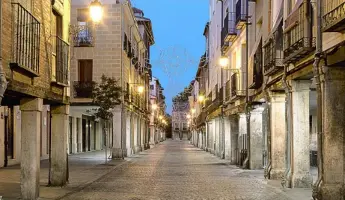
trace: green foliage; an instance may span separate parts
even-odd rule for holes
[[[179,94],[174,97],[173,98],[173,102],[179,102],[188,101],[188,97],[191,96],[192,86],[193,85],[189,85],[189,86],[184,88],[184,91],[180,92]]]
[[[101,80],[101,82],[96,84],[94,89],[93,92],[93,103],[97,104],[100,107],[96,109],[96,117],[106,120],[110,120],[113,116],[111,110],[115,108],[115,106],[120,104],[121,102],[121,98],[122,90],[120,86],[118,86],[118,82],[115,78],[111,77],[107,77],[104,75],[102,75]]]

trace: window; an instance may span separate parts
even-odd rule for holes
[[[174,125],[174,129],[177,130],[179,130],[179,123],[175,123]]]
[[[154,85],[150,85],[150,90],[154,90]]]
[[[85,8],[83,9],[78,9],[77,12],[77,19],[78,31],[75,35],[74,42],[75,42],[75,46],[79,47],[92,46],[93,44],[92,29],[91,31],[90,25],[91,21],[90,20],[89,13],[89,9]]]
[[[93,66],[93,61],[91,60],[79,60],[78,62],[79,80],[81,82],[90,82],[94,80],[92,80]]]
[[[57,73],[59,67],[58,64],[60,62],[58,56],[59,58],[58,51],[58,46],[60,42],[62,39],[62,16],[53,10],[52,25],[51,27],[52,35],[52,76],[54,81],[57,81],[59,75]]]
[[[185,123],[183,123],[183,130],[187,130],[187,124]]]

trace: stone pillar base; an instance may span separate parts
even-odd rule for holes
[[[321,199],[328,200],[328,199],[337,200],[343,200],[343,199],[345,192],[344,192],[341,184],[322,184],[321,187]]]
[[[281,180],[283,177],[285,173],[285,169],[273,169],[270,171],[270,175],[269,176],[271,180]]]
[[[113,148],[112,151],[112,158],[115,159],[124,159],[125,156],[126,158],[126,151],[125,149],[117,148]]]
[[[140,150],[142,149],[141,146],[137,146],[135,147],[134,148],[134,154],[136,154],[142,151]]]
[[[310,174],[308,173],[304,173],[306,174],[293,174],[292,177],[292,188],[311,188],[312,186],[312,178]]]
[[[144,150],[150,149],[150,147],[149,143],[146,143],[144,146]]]

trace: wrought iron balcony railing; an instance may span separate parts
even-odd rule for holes
[[[94,45],[94,41],[93,34],[92,30],[93,30],[91,26],[87,25],[79,25],[75,27],[77,31],[74,35],[74,46],[77,47],[93,47]]]
[[[245,97],[245,90],[240,90],[239,84],[240,82],[240,78],[238,73],[233,73],[235,74],[232,74],[230,79],[231,83],[231,100],[233,100],[241,97]]]
[[[68,84],[69,68],[68,69],[69,59],[69,45],[59,37],[56,36],[56,72],[55,74],[56,82],[64,84]]]
[[[266,75],[270,75],[275,73],[283,68],[283,31],[282,29],[283,23],[281,22],[278,27],[273,33],[271,39],[270,37],[264,46],[264,74]]]
[[[11,67],[19,67],[33,76],[38,76],[39,72],[40,43],[40,24],[38,20],[27,10],[19,3],[12,3],[13,23],[13,35],[12,56]]]
[[[254,55],[254,59],[253,74],[253,82],[251,86],[248,88],[253,89],[257,89],[261,87],[263,82],[263,72],[262,74],[263,62],[262,45],[262,41],[260,41],[259,46],[258,46],[256,51]]]
[[[324,31],[333,32],[340,32],[345,30],[345,0],[323,0],[322,11],[322,23],[321,23],[323,32]]]
[[[227,42],[232,42],[236,39],[237,35],[236,22],[236,13],[234,12],[229,12],[224,21],[224,28],[222,30],[222,38],[224,38],[224,41]]]
[[[309,1],[305,1],[299,5],[297,9],[293,10],[291,14],[287,18],[285,22],[285,29],[283,39],[284,37],[284,63],[296,62],[312,52],[315,48],[315,37],[312,37],[312,24],[310,23],[312,14],[311,13],[311,6]]]
[[[77,98],[92,98],[92,95],[95,88],[96,83],[92,81],[74,81],[73,85],[74,93],[74,97]]]
[[[246,3],[248,3],[244,0],[238,0],[236,4],[236,29],[238,29],[238,30],[242,29],[245,24],[246,24],[247,19],[246,8]]]

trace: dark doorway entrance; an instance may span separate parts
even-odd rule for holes
[[[89,119],[87,122],[87,126],[88,138],[88,151],[92,150],[91,149],[91,125],[90,127],[91,123]]]
[[[86,135],[86,119],[82,119],[82,149],[84,153],[86,150],[86,143],[87,145],[86,140],[87,140]]]
[[[14,118],[13,106],[6,108],[4,121],[5,137],[4,143],[5,147],[5,156],[4,165],[5,167],[8,166],[8,159],[13,159],[14,157],[14,133],[13,128],[14,130],[13,122]]]
[[[72,147],[73,139],[72,135],[73,137],[72,130],[73,126],[72,123],[73,118],[71,117],[69,117],[69,153],[72,154]]]

